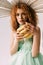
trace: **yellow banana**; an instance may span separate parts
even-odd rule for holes
[[[31,38],[33,34],[31,33],[30,34],[26,34],[25,33],[24,38]]]
[[[26,29],[25,29],[21,31],[20,30],[20,34],[26,34]]]
[[[27,38],[29,38],[34,34],[30,33],[31,34],[27,33],[26,29],[23,29],[25,25],[21,25],[23,26],[20,26],[17,30],[19,33],[25,35],[22,37]],[[29,29],[29,26],[28,27]]]
[[[25,25],[23,25],[21,26],[17,29],[18,32],[22,31]]]

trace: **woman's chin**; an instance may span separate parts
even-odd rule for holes
[[[21,25],[26,24],[24,23],[18,23]]]

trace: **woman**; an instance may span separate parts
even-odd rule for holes
[[[40,49],[40,29],[37,25],[37,16],[35,11],[33,11],[35,10],[31,8],[31,7],[24,3],[17,3],[16,5],[12,7],[11,14],[11,23],[12,27],[11,40],[11,44],[10,48],[11,58],[12,56],[11,60],[10,65],[43,65],[43,56],[39,53]],[[25,25],[23,28],[23,30],[26,30],[28,35],[29,32],[29,34],[32,33],[33,35],[29,38],[24,40],[23,36],[25,35],[21,34],[20,35],[20,31],[19,34],[17,30],[20,26],[24,25]],[[30,27],[30,28],[29,29],[29,27]]]

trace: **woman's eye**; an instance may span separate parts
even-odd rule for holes
[[[19,14],[16,14],[16,16],[19,16]]]
[[[20,13],[22,14],[17,13],[16,16],[23,15],[27,15],[24,13]]]
[[[22,15],[27,15],[24,13],[22,13]]]

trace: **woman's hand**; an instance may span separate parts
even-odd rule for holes
[[[10,43],[11,41],[10,49],[10,53],[11,55],[15,54],[18,50],[19,42],[18,44],[19,40],[23,39],[22,38],[22,35],[19,34],[15,31],[11,33],[11,39]]]
[[[33,30],[35,30],[35,26],[34,26],[30,23],[28,23],[26,22],[25,28],[28,33],[32,33],[32,35],[35,31]]]
[[[27,23],[26,21],[25,30],[26,28],[28,33],[29,32],[33,34],[34,35],[36,35],[38,32],[38,27],[36,25],[36,27],[31,24],[32,23]]]
[[[15,40],[18,41],[22,40],[23,38],[23,34],[21,34],[17,32],[16,32],[15,36]]]

